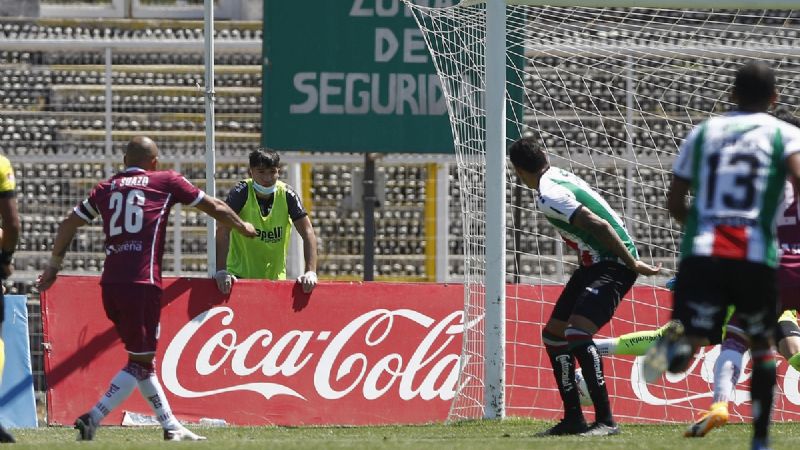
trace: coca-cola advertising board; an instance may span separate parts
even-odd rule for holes
[[[230,296],[222,296],[211,279],[167,278],[165,285],[156,369],[175,414],[183,421],[213,418],[240,425],[381,424],[444,421],[457,390],[463,328],[480,325],[478,321],[463,323],[463,286],[423,283],[322,283],[308,296],[294,282],[237,281]],[[42,297],[49,424],[68,424],[91,408],[126,361],[126,353],[102,307],[98,277],[62,276]],[[559,417],[561,408],[547,355],[541,347],[541,324],[548,318],[561,286],[509,286],[509,297],[527,299],[523,301],[509,300],[507,330],[507,394],[509,414],[551,419]],[[638,361],[631,357],[606,358],[606,374],[615,414],[623,421],[690,421],[696,407],[706,407],[710,401],[709,369],[716,354],[713,350],[698,357],[688,374],[667,377],[662,384],[646,386],[639,376]],[[639,286],[629,295],[637,301],[623,301],[611,325],[597,333],[602,336],[652,328],[668,317],[670,297],[668,291]],[[779,419],[798,419],[797,372],[779,365],[783,395],[778,398]],[[103,422],[119,425],[125,412],[151,414],[148,406],[136,392]],[[748,407],[734,405],[734,420],[747,418]]]
[[[229,298],[219,294],[212,279],[165,279],[157,370],[174,412],[180,419],[220,418],[235,424],[349,424],[408,423],[441,420],[446,416],[456,383],[462,331],[461,308],[463,290],[461,285],[357,283],[321,283],[309,297],[293,282],[237,281]],[[92,407],[115,374],[125,365],[126,353],[102,307],[97,277],[63,277],[41,297],[47,346],[45,365],[48,389],[48,421],[53,424],[68,424]],[[104,422],[120,423],[123,411],[150,413],[147,405],[136,392]]]

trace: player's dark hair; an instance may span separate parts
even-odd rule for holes
[[[549,165],[545,152],[542,149],[536,138],[532,137],[527,137],[516,140],[509,148],[509,156],[513,165],[526,171],[532,173],[536,173]]]
[[[774,95],[776,83],[775,74],[771,67],[761,62],[753,61],[746,64],[737,70],[733,88],[733,92],[740,108],[751,110],[765,110],[769,107],[770,99]]]
[[[280,155],[275,151],[265,147],[263,147],[253,151],[249,155],[249,167],[254,168],[262,167],[269,168],[273,168],[280,167]]]

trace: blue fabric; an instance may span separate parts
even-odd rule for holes
[[[5,343],[5,366],[2,379],[0,383],[0,422],[4,426],[10,428],[32,428],[38,426],[34,392],[28,330],[28,316],[26,306],[26,297],[19,295],[5,295],[5,320],[2,327],[3,339]]]

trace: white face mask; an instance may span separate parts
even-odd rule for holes
[[[266,187],[259,184],[254,180],[253,183],[253,187],[256,192],[261,194],[264,195],[269,195],[274,193],[276,189],[277,185],[277,183],[276,183],[269,187]]]

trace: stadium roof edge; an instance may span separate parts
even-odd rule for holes
[[[202,52],[204,48],[204,41],[200,39],[187,39],[183,40],[169,39],[2,39],[0,43],[0,50],[35,51],[76,51],[99,50],[107,48],[117,51],[134,52],[138,53],[147,52],[192,53]],[[214,45],[216,53],[239,53],[262,54],[262,40],[237,40],[215,39]]]
[[[0,23],[36,24],[42,26],[82,27],[86,28],[99,27],[110,27],[133,30],[148,29],[163,27],[186,29],[204,29],[204,20],[188,19],[131,18],[82,17],[76,18],[65,18],[43,17],[32,18],[28,17],[0,17]],[[216,30],[229,29],[260,31],[264,25],[262,20],[240,20],[216,19],[214,26]]]

